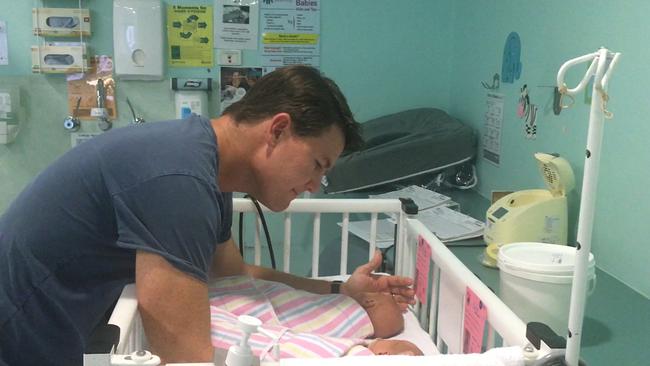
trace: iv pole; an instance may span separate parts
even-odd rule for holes
[[[594,79],[592,93],[582,191],[581,195],[576,248],[577,253],[572,286],[569,316],[567,346],[565,358],[566,364],[570,366],[578,366],[583,319],[586,300],[586,296],[588,260],[591,249],[591,243],[599,167],[603,134],[604,118],[609,118],[613,116],[606,108],[608,98],[607,87],[612,69],[616,66],[621,53],[614,53],[605,48],[601,48],[596,52],[578,57],[565,62],[559,69],[557,77],[557,85],[562,96],[568,95],[570,98],[584,89],[593,75]],[[591,64],[580,83],[573,89],[568,89],[564,81],[567,70],[573,66],[590,61]]]

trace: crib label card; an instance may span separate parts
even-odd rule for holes
[[[463,353],[478,353],[482,352],[481,347],[482,347],[485,325],[487,318],[487,308],[474,292],[468,287],[466,290],[465,309],[464,316],[464,328]]]
[[[420,300],[422,304],[426,304],[427,300],[426,292],[428,284],[428,279],[431,256],[431,249],[428,242],[421,236],[419,236],[418,241],[417,257],[416,264],[415,287],[416,296]]]

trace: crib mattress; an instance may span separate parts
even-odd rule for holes
[[[370,188],[388,183],[397,182],[429,173],[433,173],[472,160],[476,153],[477,139],[473,129],[439,109],[431,108],[418,108],[380,117],[366,122],[362,124],[362,135],[366,143],[362,150],[342,156],[323,180],[323,191],[327,193],[341,193]]]

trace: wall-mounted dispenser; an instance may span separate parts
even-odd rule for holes
[[[113,0],[113,28],[115,73],[120,79],[137,80],[161,80],[163,76],[163,64],[164,60],[163,47],[163,8],[160,0]]]
[[[208,97],[208,93],[212,88],[212,79],[194,78],[171,78],[171,87],[175,92],[175,104],[176,118],[183,119],[189,116],[193,113],[207,117],[209,112]]]

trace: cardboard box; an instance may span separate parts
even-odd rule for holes
[[[87,36],[91,36],[90,15],[89,9],[71,8],[32,8],[33,22],[33,34],[39,36],[57,36],[62,37]]]
[[[85,72],[88,68],[86,54],[86,46],[84,42],[79,45],[59,45],[47,44],[40,46],[32,46],[31,50],[32,56],[32,72],[37,73],[72,73]]]

